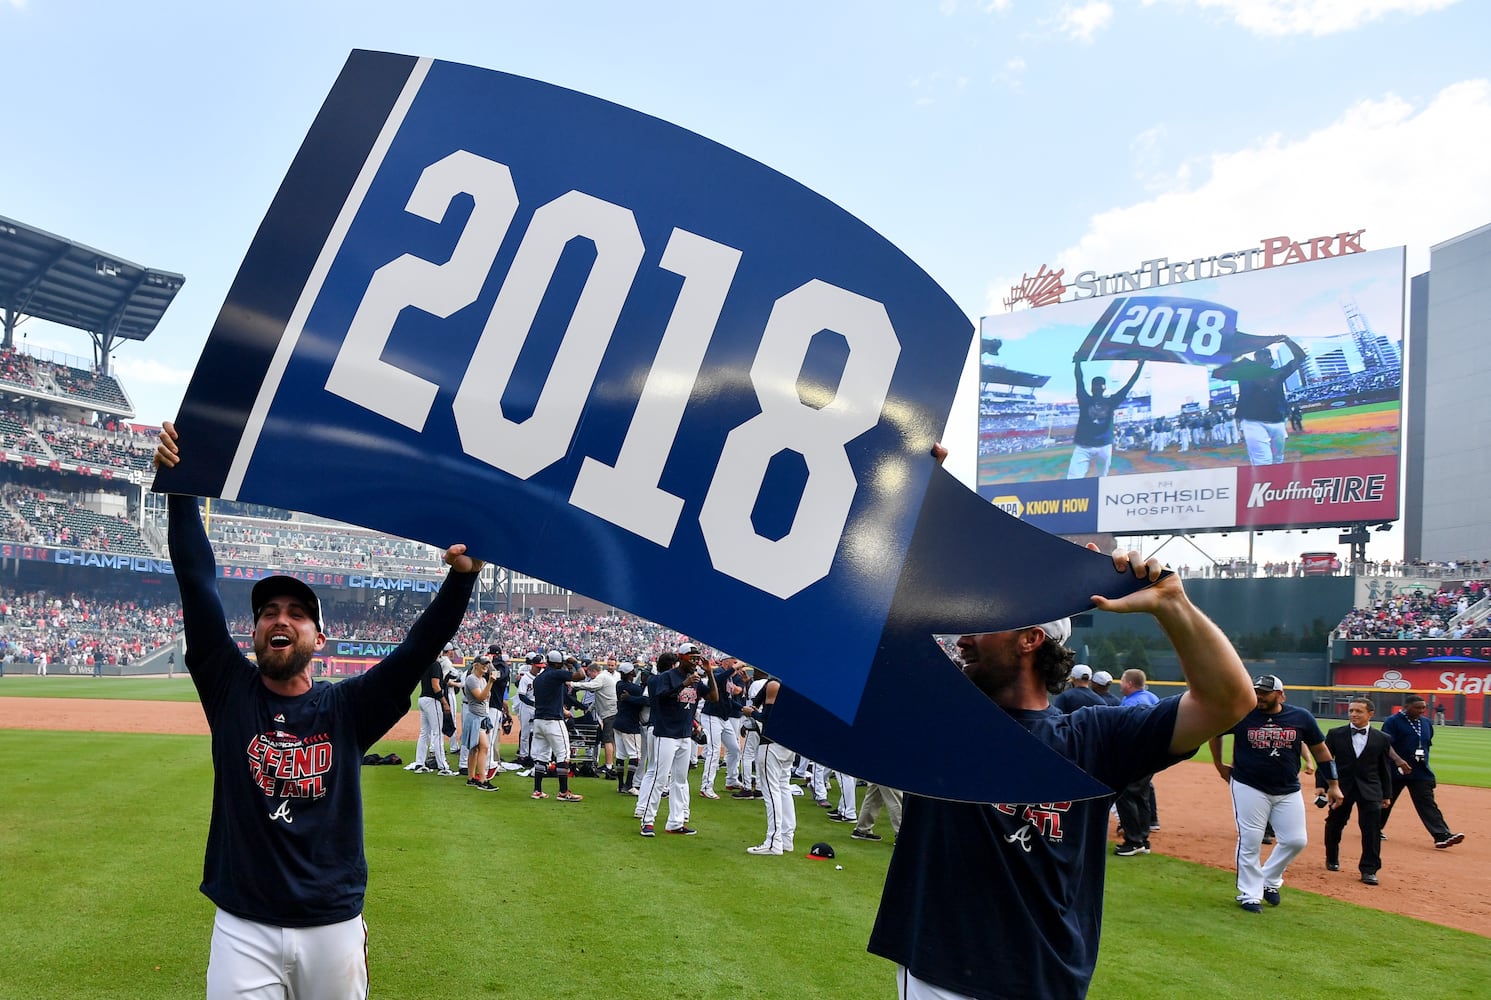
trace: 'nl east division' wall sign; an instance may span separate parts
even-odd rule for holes
[[[1138,585],[1108,560],[1003,515],[935,466],[929,451],[944,425],[973,330],[949,296],[891,244],[819,195],[755,161],[667,122],[544,83],[452,63],[361,51],[350,56],[256,235],[203,351],[177,422],[184,461],[156,477],[157,490],[249,500],[328,516],[443,546],[462,540],[477,555],[603,600],[696,637],[777,675],[788,689],[773,716],[774,737],[817,760],[899,788],[963,800],[1029,802],[1093,797],[1108,790],[1034,741],[972,686],[938,649],[932,634],[1013,628],[1089,608],[1091,594],[1123,595]]]

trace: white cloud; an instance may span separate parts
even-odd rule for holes
[[[1169,189],[1147,200],[1094,215],[1085,234],[1075,244],[1048,257],[1055,266],[1066,266],[1068,277],[1080,270],[1113,271],[1161,255],[1174,259],[1257,246],[1261,238],[1284,234],[1305,237],[1365,228],[1364,244],[1370,249],[1406,244],[1410,275],[1427,268],[1429,246],[1491,221],[1491,163],[1485,156],[1485,136],[1491,133],[1491,82],[1481,78],[1450,85],[1419,107],[1395,95],[1359,102],[1326,127],[1298,138],[1271,134],[1244,148],[1220,153],[1174,169]],[[999,276],[987,290],[986,311],[1003,312],[1000,298],[1019,274]]]
[[[146,385],[160,387],[185,389],[192,375],[192,369],[167,365],[155,360],[130,357],[126,354],[122,354],[114,359],[114,369],[117,376],[129,386]]]
[[[991,79],[994,84],[1005,88],[1012,92],[1019,93],[1022,89],[1024,74],[1027,68],[1027,62],[1021,57],[1012,57],[1006,61],[1001,69],[993,75]]]
[[[1096,32],[1107,26],[1111,22],[1113,15],[1113,6],[1103,0],[1094,0],[1079,7],[1064,6],[1058,14],[1060,30],[1074,39],[1086,43],[1092,42]]]
[[[114,360],[113,373],[125,387],[134,405],[137,418],[143,422],[157,424],[164,419],[171,419],[178,413],[193,369],[172,366],[158,361],[132,356],[127,349],[118,354]]]
[[[1221,10],[1240,26],[1262,36],[1308,35],[1321,36],[1348,31],[1391,14],[1421,15],[1448,7],[1459,0],[1192,0],[1200,8]]]

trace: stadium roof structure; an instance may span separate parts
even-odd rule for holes
[[[95,345],[95,360],[101,372],[108,373],[110,355],[116,339],[143,341],[152,333],[185,280],[181,274],[145,267],[0,215],[0,316],[4,322],[4,347],[13,347],[15,326],[21,317],[28,316],[88,332]]]
[[[1042,388],[1049,380],[1051,376],[1022,372],[986,363],[981,367],[980,381],[986,384],[1002,385],[1027,388]]]

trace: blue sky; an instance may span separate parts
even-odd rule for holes
[[[368,47],[471,63],[577,89],[680,124],[775,167],[859,216],[916,260],[972,318],[998,310],[1010,284],[1043,264],[1105,273],[1160,255],[1178,259],[1255,246],[1265,237],[1366,229],[1366,248],[1407,245],[1410,275],[1427,268],[1429,246],[1491,221],[1491,5],[1467,0],[1105,0],[1061,4],[1027,0],[703,3],[499,2],[84,2],[80,0],[0,0],[0,36],[5,42],[7,152],[0,160],[0,213],[145,265],[183,272],[189,280],[152,338],[116,351],[116,369],[147,423],[173,417],[202,344],[266,206],[350,49]],[[973,476],[972,365],[948,432],[954,473]],[[25,323],[26,345],[90,356],[86,334]]]

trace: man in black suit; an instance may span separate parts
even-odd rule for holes
[[[1380,848],[1382,811],[1390,805],[1392,789],[1391,767],[1389,755],[1390,741],[1370,724],[1375,707],[1365,696],[1351,699],[1348,710],[1350,725],[1335,728],[1326,735],[1326,745],[1337,763],[1340,788],[1344,796],[1343,800],[1333,805],[1325,820],[1325,847],[1327,869],[1339,871],[1339,850],[1343,832],[1353,807],[1357,808],[1362,844],[1359,866],[1362,883],[1378,885],[1377,872],[1381,866]]]

